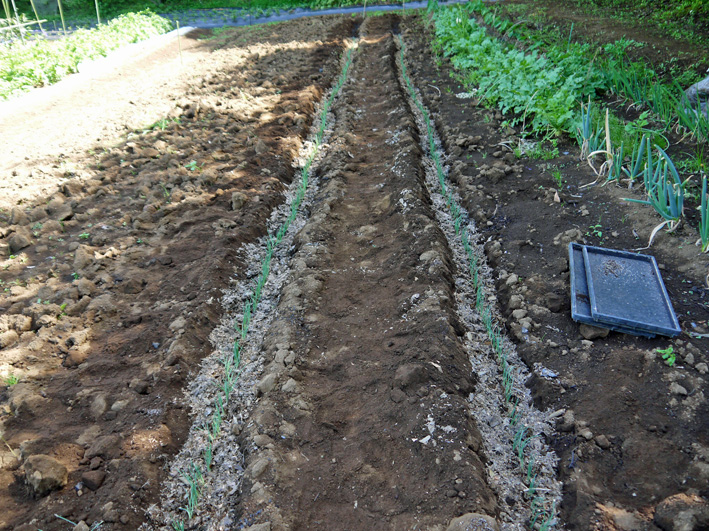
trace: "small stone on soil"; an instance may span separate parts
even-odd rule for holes
[[[527,316],[528,313],[527,310],[521,309],[517,309],[512,312],[512,316],[513,318],[518,320],[522,319]]]
[[[499,531],[499,524],[495,519],[489,516],[477,513],[467,513],[452,520],[446,530],[447,531],[465,531],[469,530],[484,531]]]
[[[586,428],[584,428],[579,431],[579,435],[584,438],[584,439],[589,440],[593,439],[593,434],[590,429]]]
[[[564,300],[561,296],[555,293],[549,293],[545,295],[546,302],[546,306],[551,312],[556,313],[560,312],[563,308],[563,304]]]
[[[610,442],[605,435],[597,435],[595,439],[596,444],[602,449],[606,449],[610,448],[611,444]]]
[[[608,336],[610,331],[608,329],[602,328],[597,327],[585,324],[581,324],[579,327],[579,332],[584,338],[588,340],[592,340],[600,338],[604,338]]]
[[[241,192],[234,192],[232,195],[231,202],[232,210],[238,211],[244,206],[247,200],[247,196]]]
[[[558,430],[562,432],[570,432],[574,430],[575,426],[575,418],[573,410],[568,409],[563,415],[559,422],[557,426]]]
[[[267,393],[274,389],[276,385],[277,381],[277,376],[272,373],[263,377],[261,381],[257,384],[257,388],[258,392],[262,395]]]
[[[698,531],[705,528],[709,523],[709,503],[704,499],[696,495],[683,493],[674,495],[665,499],[657,505],[654,516],[654,523],[662,529],[672,530],[693,531]]]
[[[259,458],[252,464],[251,469],[251,477],[255,479],[261,476],[265,472],[269,465],[269,460],[266,458]]]
[[[686,388],[676,382],[672,382],[670,385],[670,392],[677,395],[682,396],[687,396],[688,392]]]
[[[270,522],[265,522],[267,523],[255,524],[243,530],[245,531],[271,531],[271,526]]]
[[[92,491],[96,491],[103,483],[107,474],[101,470],[90,470],[82,473],[81,480],[86,487]]]
[[[395,385],[400,388],[403,389],[425,382],[427,377],[425,368],[423,366],[416,364],[407,364],[399,367],[396,372],[394,377]]]
[[[29,235],[26,231],[22,230],[14,233],[8,240],[9,248],[11,253],[14,254],[27,247],[31,246],[31,239]]]
[[[19,336],[15,330],[9,330],[11,331],[4,332],[0,334],[0,348],[6,348],[15,345],[19,340]]]
[[[140,394],[148,394],[148,390],[149,386],[146,381],[138,378],[135,378],[130,382],[129,387],[137,393]]]
[[[406,400],[406,395],[401,389],[397,388],[391,391],[391,400],[396,403],[400,403]]]
[[[46,455],[38,454],[29,457],[24,464],[24,469],[26,481],[36,496],[43,496],[54,490],[60,489],[66,485],[68,480],[68,471],[65,466],[55,459]]]

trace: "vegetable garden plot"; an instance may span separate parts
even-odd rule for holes
[[[565,484],[560,521],[581,528],[618,525],[623,517],[633,518],[652,529],[679,518],[677,500],[686,499],[685,509],[700,513],[707,504],[700,496],[693,497],[692,489],[701,489],[707,435],[696,427],[707,423],[707,362],[703,340],[695,334],[706,334],[707,307],[705,301],[706,258],[700,254],[693,228],[655,241],[650,251],[656,257],[683,332],[677,340],[635,338],[582,327],[570,320],[568,244],[573,241],[628,250],[644,246],[657,222],[647,211],[619,201],[629,193],[611,186],[584,186],[598,178],[585,163],[578,164],[579,147],[559,137],[555,145],[529,144],[536,140],[521,130],[523,115],[508,116],[482,105],[474,86],[465,86],[449,79],[461,75],[422,38],[411,43],[411,74],[433,116],[444,145],[450,154],[450,178],[460,186],[462,203],[485,234],[487,260],[496,269],[498,298],[520,354],[534,372],[528,383],[538,406],[554,411],[558,429],[549,442],[560,456],[559,477]],[[420,35],[423,23],[411,22],[403,27],[413,37]],[[508,127],[513,118],[519,120],[515,128]],[[526,157],[518,147],[529,148]]]
[[[475,87],[457,85],[445,58],[430,52],[431,37],[421,18],[371,16],[362,25],[362,39],[344,83],[341,53],[359,21],[328,19],[244,31],[235,37],[249,46],[239,70],[200,75],[180,103],[181,117],[169,116],[100,159],[106,180],[68,181],[53,201],[7,211],[1,241],[21,251],[6,260],[0,327],[4,396],[14,417],[4,416],[4,437],[22,460],[3,450],[1,472],[10,484],[3,512],[13,518],[11,501],[31,510],[41,529],[68,529],[67,520],[120,529],[236,528],[270,524],[272,529],[445,529],[463,514],[466,524],[516,529],[531,527],[619,528],[627,521],[649,529],[668,527],[684,514],[702,515],[707,452],[706,355],[698,335],[707,333],[697,233],[689,217],[672,233],[660,232],[652,246],[683,332],[677,340],[633,338],[577,326],[569,316],[567,247],[573,241],[624,249],[643,246],[657,221],[645,206],[619,201],[628,191],[588,184],[598,177],[586,163],[577,164],[581,146],[561,138],[543,145],[518,130],[525,122],[484,107]],[[28,457],[43,453],[67,468],[68,484],[34,501],[25,496],[27,467],[52,461]],[[332,120],[313,124],[322,159],[309,159],[305,136],[325,90],[334,85],[342,90],[330,107]],[[316,188],[284,190],[296,176],[292,164],[301,157]],[[280,204],[282,220],[295,216],[289,229],[269,215]],[[209,332],[220,354],[198,366],[208,353]],[[174,463],[172,480],[159,500],[159,486]],[[401,28],[405,48],[402,55],[392,34]],[[31,529],[19,516],[6,527]],[[180,397],[182,388],[194,390],[194,403]],[[170,463],[181,447],[190,459]],[[246,388],[233,387],[236,373]],[[246,329],[247,343],[234,344]]]
[[[190,427],[189,413],[182,400],[183,387],[208,351],[207,337],[221,317],[216,298],[228,284],[236,263],[243,263],[236,250],[240,243],[258,239],[272,210],[284,200],[282,191],[293,178],[293,164],[313,117],[314,106],[337,73],[337,56],[353,26],[350,20],[324,19],[299,22],[246,35],[239,32],[221,39],[220,50],[206,56],[188,93],[164,93],[164,100],[181,103],[171,116],[99,155],[71,161],[85,178],[61,179],[61,192],[38,204],[21,204],[3,214],[3,244],[14,246],[2,259],[2,333],[8,336],[0,351],[3,381],[3,457],[0,529],[36,529],[68,529],[67,520],[134,530],[146,521],[145,508],[156,502],[166,460],[178,451]],[[22,462],[37,454],[47,455],[66,469],[67,477],[33,498]]]

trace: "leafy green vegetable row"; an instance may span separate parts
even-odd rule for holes
[[[478,24],[473,15],[482,5],[482,0],[478,0],[467,4],[433,11],[436,35],[445,55],[449,56],[454,66],[463,72],[463,81],[478,86],[478,95],[502,111],[515,113],[512,123],[520,123],[526,119],[534,132],[570,132],[575,129],[577,121],[575,110],[579,101],[594,93],[601,85],[601,79],[596,75],[589,76],[576,55],[559,56],[552,59],[535,51],[529,52],[520,51],[500,40],[490,36],[484,27]]]
[[[67,38],[55,41],[40,39],[22,42],[18,40],[0,45],[0,100],[34,87],[39,87],[56,83],[67,75],[78,71],[78,65],[85,61],[105,56],[110,52],[129,43],[134,43],[166,32],[171,29],[171,24],[163,18],[149,11],[145,11],[121,16],[93,30],[78,30]]]
[[[627,54],[628,47],[641,45],[634,41],[623,39],[597,47],[590,44],[571,41],[573,24],[568,39],[557,32],[536,31],[497,15],[497,10],[486,4],[475,4],[474,9],[476,14],[482,17],[486,25],[515,40],[529,50],[541,50],[555,65],[570,59],[578,71],[586,72],[597,88],[610,91],[635,103],[649,108],[664,124],[663,131],[678,126],[689,132],[699,142],[709,142],[709,117],[690,104],[680,83],[674,77],[671,83],[665,83],[655,71],[644,62],[631,61]],[[689,85],[700,78],[695,73],[685,72],[683,77],[691,79]]]

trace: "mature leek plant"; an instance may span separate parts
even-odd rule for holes
[[[650,247],[656,235],[663,227],[667,226],[670,232],[674,231],[680,226],[683,213],[686,181],[682,182],[672,161],[662,148],[655,146],[659,158],[654,164],[648,138],[646,147],[647,159],[643,172],[643,180],[648,198],[643,200],[635,199],[623,199],[627,201],[651,205],[665,220],[653,229],[647,247]]]

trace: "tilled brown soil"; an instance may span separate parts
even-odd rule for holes
[[[274,529],[381,529],[439,529],[459,514],[473,512],[496,516],[498,502],[487,481],[480,435],[467,412],[466,400],[474,385],[474,377],[459,337],[464,332],[453,311],[453,272],[447,245],[431,211],[415,128],[398,81],[394,64],[393,18],[378,17],[366,21],[347,88],[337,106],[335,135],[339,141],[318,168],[325,186],[317,198],[311,219],[297,237],[295,259],[305,263],[285,290],[279,309],[291,318],[274,324],[273,361],[266,370],[265,382],[276,374],[275,388],[259,402],[246,434],[260,450],[248,453],[244,493],[236,509],[239,523],[269,522]]]
[[[578,240],[620,248],[642,247],[655,220],[645,210],[617,201],[623,193],[609,187],[579,188],[594,179],[591,171],[578,163],[576,146],[560,146],[565,188],[557,190],[547,164],[511,155],[517,133],[500,128],[501,115],[478,106],[449,76],[449,66],[432,56],[423,20],[388,16],[368,18],[359,30],[354,18],[321,18],[240,30],[223,37],[200,79],[182,95],[166,121],[94,156],[70,161],[83,173],[60,184],[60,192],[31,203],[25,198],[3,213],[0,309],[0,374],[3,378],[0,466],[0,529],[70,529],[57,515],[106,529],[169,528],[158,508],[166,502],[168,514],[186,501],[173,458],[192,434],[189,406],[201,408],[199,398],[182,396],[185,389],[199,394],[210,353],[223,347],[217,329],[230,325],[232,306],[246,291],[271,212],[281,204],[320,101],[342,68],[338,57],[351,35],[360,37],[347,84],[336,101],[326,144],[314,170],[317,183],[303,210],[308,217],[285,251],[291,274],[277,270],[283,289],[263,305],[269,315],[241,369],[249,400],[232,403],[196,516],[187,529],[467,529],[519,529],[530,513],[519,470],[511,466],[508,431],[490,440],[503,417],[479,398],[499,391],[479,356],[491,347],[481,334],[479,317],[461,314],[465,268],[456,262],[439,204],[426,184],[428,161],[396,61],[395,35],[402,26],[408,67],[425,105],[432,109],[450,174],[465,207],[477,223],[493,275],[487,299],[498,308],[532,376],[526,381],[537,404],[558,431],[538,433],[533,446],[550,445],[559,455],[558,477],[565,488],[558,525],[573,529],[705,529],[709,462],[706,347],[695,337],[649,340],[614,334],[594,338],[569,318],[567,243]],[[661,236],[653,247],[684,330],[706,334],[705,257],[698,259],[689,230],[674,237]],[[655,350],[672,344],[679,357],[674,368],[664,366]],[[517,478],[515,495],[503,488],[508,473]]]
[[[684,518],[688,529],[704,529],[708,522],[709,422],[706,339],[694,337],[707,331],[707,260],[693,244],[697,234],[687,226],[677,236],[661,236],[648,252],[656,256],[684,333],[675,340],[660,337],[651,340],[613,333],[584,331],[570,318],[568,242],[575,241],[628,250],[646,246],[650,231],[658,222],[650,209],[641,209],[619,200],[630,193],[609,185],[581,188],[597,179],[586,163],[578,163],[578,147],[560,143],[561,155],[546,162],[516,157],[511,152],[519,143],[519,132],[501,126],[501,114],[483,107],[449,76],[451,70],[445,60],[438,69],[420,21],[406,24],[412,43],[409,59],[426,104],[432,109],[452,166],[451,179],[461,185],[463,203],[486,235],[486,256],[496,272],[499,301],[507,319],[507,327],[526,363],[536,371],[528,382],[538,406],[558,415],[557,432],[550,443],[560,456],[559,476],[564,482],[562,521],[571,529],[680,529]],[[665,367],[657,351],[670,345],[678,355],[675,367]],[[561,168],[565,184],[559,189],[550,169]]]
[[[96,163],[90,158],[73,161],[85,178],[65,179],[58,192],[35,204],[22,203],[4,213],[2,273],[0,361],[4,378],[16,377],[20,382],[3,388],[1,529],[67,529],[55,514],[74,521],[105,522],[115,529],[136,529],[145,519],[144,510],[157,499],[165,464],[180,446],[191,424],[182,396],[184,383],[210,348],[207,338],[221,315],[217,300],[237,266],[236,249],[264,233],[266,220],[293,176],[292,164],[313,118],[313,109],[336,73],[343,38],[351,34],[351,20],[327,18],[298,21],[283,28],[273,26],[233,33],[204,67],[204,76],[181,98],[166,124],[107,149]],[[46,496],[53,486],[47,481],[30,490],[25,481],[28,458],[45,454],[66,468],[65,488]]]

